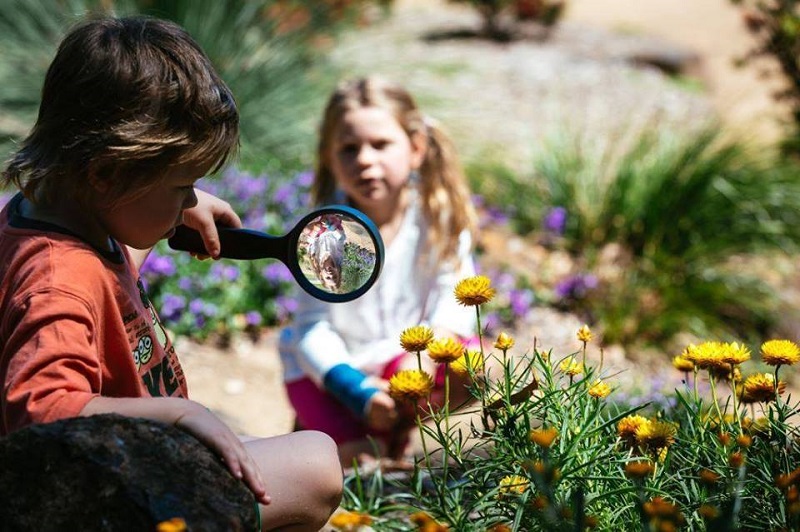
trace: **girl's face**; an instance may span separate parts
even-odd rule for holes
[[[393,116],[386,110],[376,107],[363,107],[345,112],[334,134],[330,156],[331,169],[337,184],[358,207],[368,211],[370,207],[393,207],[398,201],[412,170],[419,168],[423,160],[425,149],[425,141],[421,135],[410,138]]]
[[[129,201],[124,201],[108,210],[101,211],[100,217],[107,232],[119,242],[138,249],[146,249],[156,244],[159,240],[171,236],[175,227],[182,223],[183,211],[197,205],[197,199],[194,189],[194,183],[210,169],[205,166],[201,167],[186,165],[169,170],[167,176],[142,194]]]

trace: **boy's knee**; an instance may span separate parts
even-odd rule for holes
[[[309,458],[308,465],[316,480],[315,486],[321,498],[331,501],[332,509],[339,505],[343,491],[343,475],[340,463],[336,444],[332,438],[323,432],[311,430],[305,430],[295,434],[297,434],[306,439],[306,454]]]

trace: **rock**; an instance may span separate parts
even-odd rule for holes
[[[243,483],[232,476],[217,457],[197,440],[179,429],[148,420],[111,415],[98,415],[27,427],[0,439],[0,462],[3,472],[0,478],[0,531],[38,530],[125,531],[154,531],[158,523],[175,518],[183,518],[191,531],[256,531],[258,521],[252,495]]]

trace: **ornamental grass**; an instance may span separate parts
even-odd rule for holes
[[[523,346],[507,333],[499,340],[487,339],[480,350],[463,352],[456,361],[443,362],[446,372],[459,368],[474,400],[464,405],[445,405],[438,410],[424,405],[427,393],[406,375],[397,380],[418,403],[418,427],[427,442],[409,474],[354,471],[346,480],[344,508],[368,517],[373,530],[535,531],[542,530],[800,530],[800,435],[792,421],[800,412],[799,402],[792,400],[778,374],[795,363],[791,341],[775,339],[757,347],[712,340],[686,347],[673,371],[683,376],[682,384],[673,391],[674,408],[667,401],[635,404],[614,399],[626,376],[602,370],[602,351],[589,327],[576,332],[578,342],[574,353],[555,353],[536,346]],[[766,363],[765,355],[775,362],[767,373],[752,371],[750,365]],[[489,293],[491,286],[480,284],[481,293]],[[481,320],[480,305],[475,305],[477,322]]]

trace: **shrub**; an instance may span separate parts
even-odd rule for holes
[[[374,2],[363,0],[346,2],[306,0],[288,2],[280,0],[113,0],[13,0],[5,3],[0,11],[0,115],[0,149],[4,155],[12,148],[12,142],[24,136],[35,118],[44,74],[57,45],[68,27],[86,12],[114,12],[120,14],[145,14],[173,20],[186,28],[208,54],[224,80],[230,85],[240,110],[242,138],[242,164],[247,168],[272,169],[285,165],[296,168],[299,163],[307,164],[313,151],[314,122],[324,102],[327,74],[322,51],[343,25],[352,24],[364,6]]]
[[[666,134],[644,135],[630,144],[607,142],[600,147],[579,138],[557,137],[547,143],[536,160],[533,175],[484,180],[476,185],[490,203],[509,206],[515,228],[524,234],[536,230],[544,243],[568,250],[573,258],[572,278],[554,279],[553,301],[583,312],[585,319],[601,322],[608,340],[626,342],[641,340],[662,342],[683,331],[703,336],[742,334],[752,338],[768,332],[776,317],[776,294],[757,274],[741,266],[743,257],[796,251],[800,238],[800,212],[794,207],[800,199],[800,176],[794,164],[762,154],[755,154],[736,141],[724,141],[716,131],[707,130],[682,139]]]
[[[442,409],[425,419],[418,417],[418,427],[428,438],[425,454],[416,461],[413,473],[392,480],[355,470],[348,478],[344,507],[361,513],[361,522],[369,521],[375,530],[583,530],[587,528],[606,530],[737,530],[796,529],[800,518],[796,504],[800,479],[800,447],[797,429],[787,420],[798,413],[798,405],[785,398],[779,368],[800,361],[800,347],[788,340],[762,344],[762,362],[774,368],[773,372],[743,375],[752,353],[742,344],[707,342],[689,346],[674,364],[684,375],[684,385],[675,391],[676,407],[645,412],[646,403],[632,408],[618,406],[613,399],[626,377],[609,375],[594,348],[591,330],[583,326],[575,335],[580,349],[564,357],[539,349],[512,357],[513,338],[499,336],[491,353],[479,352],[487,361],[484,372],[481,364],[466,364],[475,403],[453,408],[446,400]],[[700,380],[710,382],[710,396],[697,392]],[[455,364],[447,365],[445,375],[456,370]]]

